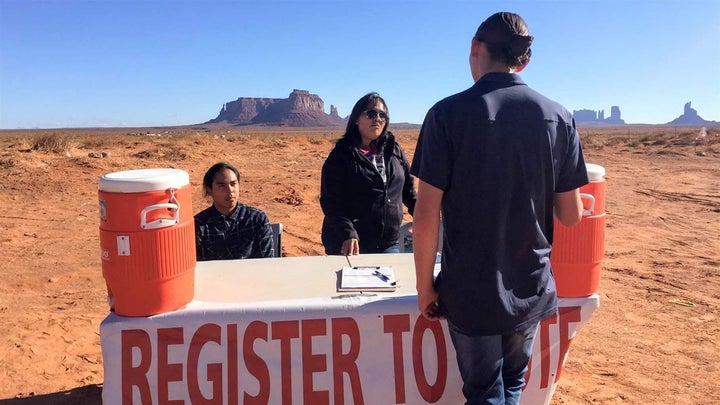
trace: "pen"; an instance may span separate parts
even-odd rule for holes
[[[390,280],[389,279],[388,277],[377,270],[372,274],[378,277],[382,280],[386,282]]]

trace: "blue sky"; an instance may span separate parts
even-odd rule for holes
[[[513,11],[524,17],[534,38],[532,61],[520,76],[532,87],[573,110],[604,110],[609,117],[611,106],[619,106],[626,123],[665,123],[681,115],[688,100],[703,119],[720,121],[720,0],[644,0],[422,1],[328,1],[92,0],[0,0],[0,125],[1,129],[74,127],[163,126],[196,124],[216,117],[223,103],[242,97],[286,98],[293,89],[308,90],[324,99],[326,112],[335,104],[341,116],[348,115],[355,101],[369,91],[378,91],[387,101],[393,122],[421,123],[427,110],[438,100],[472,85],[468,64],[469,43],[478,25],[495,11]]]

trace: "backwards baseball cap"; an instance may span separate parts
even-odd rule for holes
[[[531,52],[530,47],[534,38],[533,36],[529,35],[526,23],[519,15],[509,12],[498,12],[487,18],[478,28],[475,35],[475,38],[490,45],[502,48],[504,53],[511,58],[516,58],[527,54],[528,58]]]

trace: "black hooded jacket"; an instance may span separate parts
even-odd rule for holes
[[[361,252],[382,250],[399,242],[399,231],[403,216],[403,204],[408,207],[409,214],[413,214],[416,198],[414,179],[409,172],[409,165],[404,153],[391,132],[378,139],[378,146],[383,152],[387,182],[385,183],[374,164],[346,139],[339,140],[322,167],[320,203],[325,216],[322,226],[322,240],[326,254],[340,255],[343,241],[352,238],[358,238]]]

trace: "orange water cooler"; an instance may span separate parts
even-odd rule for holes
[[[604,242],[606,218],[605,205],[605,169],[601,166],[594,164],[586,164],[587,170],[590,183],[580,188],[580,192],[584,207],[582,220],[572,227],[567,227],[561,224],[555,219],[554,226],[553,247],[551,255],[551,264],[555,278],[558,296],[568,298],[589,296],[597,291],[599,284],[600,274],[604,252]]]
[[[196,258],[192,202],[188,173],[178,169],[139,169],[112,173],[102,176],[99,181],[100,239],[103,275],[107,284],[110,303],[118,315],[129,316],[147,316],[179,309],[193,299]]]

